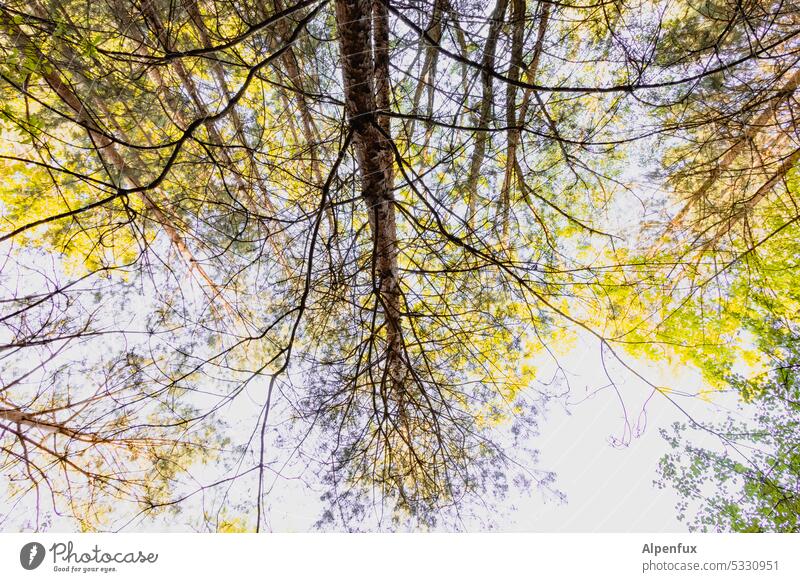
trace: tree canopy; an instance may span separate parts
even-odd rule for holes
[[[67,515],[88,530],[122,528],[141,519],[203,504],[199,528],[264,530],[268,526],[271,490],[281,478],[315,482],[324,490],[320,528],[464,526],[472,506],[496,503],[511,488],[559,493],[555,478],[529,446],[543,408],[570,387],[559,361],[579,337],[592,339],[602,355],[681,409],[675,394],[733,390],[770,430],[759,453],[737,461],[689,444],[690,466],[668,455],[660,474],[689,499],[698,499],[699,481],[710,476],[714,490],[698,522],[723,529],[797,529],[797,407],[795,375],[798,326],[798,107],[800,11],[794,3],[775,0],[595,0],[559,2],[543,0],[329,0],[5,0],[0,6],[0,324],[0,455],[8,520],[16,507],[36,507],[23,526],[46,530],[53,516]],[[640,372],[634,361],[696,368],[700,386],[669,386]],[[756,439],[750,432],[704,425],[686,414],[683,423],[729,443]],[[731,472],[744,479],[744,501],[720,493]]]

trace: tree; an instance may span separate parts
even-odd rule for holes
[[[556,357],[564,334],[586,333],[619,359],[672,345],[671,329],[698,306],[669,283],[677,264],[683,281],[712,292],[696,257],[717,257],[720,243],[754,206],[761,206],[795,162],[791,148],[796,13],[778,3],[725,4],[592,2],[580,4],[499,0],[491,9],[471,0],[431,0],[401,5],[388,0],[215,1],[39,0],[0,7],[3,172],[12,178],[3,189],[3,358],[0,428],[10,499],[38,496],[36,516],[68,512],[90,529],[181,507],[201,493],[226,510],[235,505],[228,491],[241,482],[240,510],[257,530],[267,527],[271,483],[291,467],[304,477],[323,480],[328,507],[321,524],[357,528],[371,509],[386,507],[394,523],[460,525],[472,503],[490,502],[511,486],[552,488],[553,475],[535,467],[536,453],[523,449],[541,404],[552,396],[531,365],[536,358]],[[646,248],[631,244],[631,228],[614,224],[629,204],[625,168],[643,145],[653,146],[677,190],[696,190],[662,233],[664,241]],[[725,179],[744,170],[766,180],[748,183],[748,198],[725,198]],[[713,238],[675,238],[676,225],[689,216]],[[218,479],[193,477],[212,461],[224,467]],[[245,414],[248,431],[224,424]],[[710,327],[701,317],[693,328],[699,336]],[[705,211],[713,189],[719,211]],[[734,357],[719,348],[717,363]]]
[[[675,487],[682,497],[677,507],[681,517],[688,522],[690,529],[704,531],[768,532],[800,532],[800,490],[798,486],[800,471],[798,408],[798,379],[797,336],[793,336],[785,358],[760,383],[748,382],[740,378],[731,378],[732,388],[749,399],[739,406],[738,415],[730,415],[723,425],[713,427],[721,446],[716,448],[684,442],[687,431],[686,424],[676,423],[672,431],[661,431],[674,451],[663,457],[659,467],[659,485]]]

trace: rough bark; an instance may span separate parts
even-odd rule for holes
[[[367,206],[373,244],[372,264],[377,295],[384,315],[386,349],[383,378],[388,381],[390,392],[402,410],[406,376],[401,319],[401,293],[398,266],[398,247],[393,186],[393,150],[390,143],[389,119],[378,115],[378,111],[389,107],[388,36],[388,20],[385,6],[378,2],[373,7],[370,0],[335,0],[335,13],[339,37],[346,112],[353,135],[353,142],[361,179],[361,196]]]

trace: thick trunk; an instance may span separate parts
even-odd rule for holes
[[[346,112],[353,134],[353,141],[361,178],[361,196],[367,206],[373,242],[373,268],[378,297],[384,313],[386,348],[384,375],[389,383],[390,392],[402,408],[406,370],[403,358],[403,343],[401,321],[401,295],[398,267],[398,247],[393,188],[393,150],[390,143],[389,120],[387,116],[379,116],[377,111],[388,109],[390,97],[388,63],[388,19],[385,5],[378,1],[373,7],[370,0],[336,0],[335,9],[340,45]]]

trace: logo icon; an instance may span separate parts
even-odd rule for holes
[[[33,570],[40,566],[45,557],[45,549],[43,545],[37,542],[30,542],[23,546],[20,552],[20,562],[23,568],[27,570]]]

